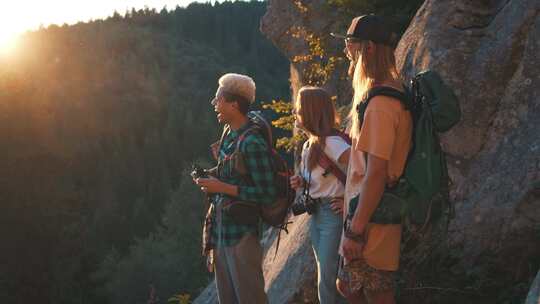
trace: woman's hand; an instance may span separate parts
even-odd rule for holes
[[[364,243],[359,242],[346,237],[343,237],[342,245],[341,245],[344,256],[347,261],[350,261],[362,258],[363,254],[362,255],[364,244]]]
[[[302,188],[304,185],[304,181],[303,177],[298,175],[295,175],[290,178],[290,185],[293,190],[297,190],[298,188]]]
[[[330,206],[333,211],[337,214],[342,214],[343,210],[344,200],[343,198],[333,198],[330,202]]]

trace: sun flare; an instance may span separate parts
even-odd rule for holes
[[[3,31],[0,30],[0,55],[8,55],[14,52],[17,46],[18,39],[20,34],[15,32]]]
[[[65,24],[73,24],[107,17],[112,15],[115,11],[121,13],[128,11],[132,8],[141,9],[145,7],[150,7],[159,10],[165,6],[171,9],[178,5],[185,6],[194,1],[207,2],[207,0],[96,0],[92,1],[70,0],[19,0],[15,1],[2,1],[2,5],[0,8],[0,54],[2,57],[15,55],[22,50],[18,46],[19,37],[25,32],[38,30],[42,27],[47,27],[52,24],[62,25]]]
[[[16,53],[17,46],[20,35],[25,31],[29,29],[29,26],[25,22],[29,19],[18,17],[15,13],[9,14],[9,12],[17,12],[14,7],[9,7],[8,12],[2,10],[0,13],[0,55],[3,57]]]

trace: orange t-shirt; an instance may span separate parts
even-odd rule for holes
[[[412,120],[409,112],[405,110],[400,101],[386,96],[377,96],[372,99],[366,110],[362,127],[358,138],[353,138],[347,176],[347,180],[345,192],[345,206],[344,210],[348,210],[348,201],[358,194],[366,170],[365,153],[368,153],[388,161],[388,169],[387,174],[389,181],[397,180],[402,174],[411,144],[412,132]],[[386,225],[370,223],[366,226],[367,242],[364,247],[363,254],[366,261],[370,266],[381,270],[394,271],[398,269],[401,234],[401,225]]]

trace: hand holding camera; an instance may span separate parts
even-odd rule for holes
[[[200,186],[200,190],[205,193],[210,192],[208,188],[209,188],[208,182],[210,177],[207,171],[201,167],[196,164],[192,164],[192,170],[190,173],[190,175],[195,183],[199,186]]]
[[[305,182],[302,176],[296,175],[295,175],[290,178],[290,185],[293,190],[296,190],[303,187]]]
[[[192,170],[190,174],[194,181],[195,180],[201,178],[208,178],[208,172],[204,169],[196,164],[193,164],[192,166]]]
[[[238,196],[238,186],[229,184],[222,181],[215,177],[213,169],[207,170],[200,167],[196,165],[193,165],[192,170],[190,174],[194,182],[199,186],[201,191],[208,194],[215,193],[220,193],[235,197]]]

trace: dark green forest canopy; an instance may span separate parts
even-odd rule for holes
[[[215,92],[218,77],[228,71],[251,75],[257,83],[257,99],[288,98],[288,62],[259,31],[259,19],[264,14],[266,2],[226,2],[221,4],[196,4],[170,11],[132,10],[123,15],[116,14],[107,19],[67,26],[52,26],[25,35],[22,39],[19,54],[0,65],[0,188],[0,230],[5,250],[1,250],[0,303],[146,303],[152,284],[162,299],[178,292],[196,293],[207,281],[199,255],[199,239],[203,213],[200,194],[194,190],[184,171],[195,161],[209,163],[208,145],[221,134],[209,101]]]

